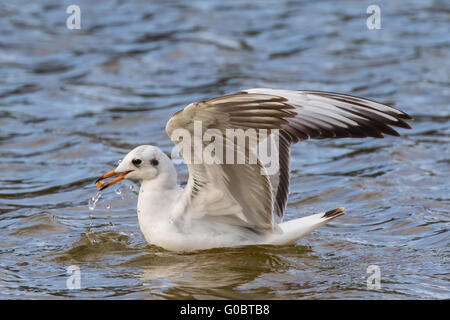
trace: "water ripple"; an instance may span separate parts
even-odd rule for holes
[[[276,1],[251,2],[189,1],[158,2],[148,6],[148,1],[95,3],[81,0],[82,30],[66,30],[64,5],[48,0],[30,3],[21,1],[0,4],[0,208],[0,297],[35,298],[115,298],[202,299],[206,298],[259,299],[362,299],[449,298],[448,260],[450,243],[449,224],[449,143],[450,138],[449,79],[450,70],[448,25],[450,9],[445,1],[381,2],[383,29],[367,31],[365,6],[337,6],[334,2]],[[93,179],[115,167],[116,161],[138,144],[156,144],[169,154],[172,146],[164,131],[165,123],[175,112],[192,102],[247,88],[264,87],[322,90],[360,95],[399,107],[414,117],[413,131],[401,132],[402,138],[307,141],[292,149],[292,184],[286,219],[291,219],[345,205],[347,213],[293,246],[278,247],[262,246],[210,250],[186,254],[171,253],[147,244],[139,230],[136,215],[136,193],[122,187],[122,195],[105,192],[92,213],[87,202],[95,193]],[[82,290],[73,291],[66,289],[66,267],[71,264],[80,266],[84,278]],[[366,267],[372,264],[381,266],[382,290],[366,289]],[[180,165],[180,184],[186,184],[188,170]]]

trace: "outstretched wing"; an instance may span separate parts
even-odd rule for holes
[[[166,131],[176,145],[180,142],[174,135],[177,129],[183,129],[192,137],[190,150],[183,148],[182,153],[189,170],[189,179],[182,196],[182,213],[194,218],[212,218],[253,229],[257,232],[273,229],[275,220],[281,220],[286,206],[289,189],[289,167],[290,145],[299,141],[311,138],[370,137],[382,138],[384,134],[399,135],[391,126],[410,128],[404,120],[410,118],[407,114],[388,106],[372,101],[351,96],[325,92],[264,89],[257,88],[188,105],[185,109],[176,113],[167,123]],[[227,138],[226,129],[278,130],[278,142],[279,170],[271,176],[264,174],[264,165],[259,160],[255,163],[248,163],[250,155],[255,151],[246,144],[244,149],[234,151],[245,155],[245,164],[195,163],[194,154],[195,134],[200,135],[199,141],[202,151],[210,142],[203,142],[202,136],[209,129],[215,130],[223,136],[224,142]],[[200,132],[195,132],[195,126],[201,123]],[[269,139],[265,140],[261,139],[257,143],[266,143]]]
[[[281,220],[286,207],[289,190],[289,182],[290,146],[301,140],[331,138],[361,138],[368,137],[383,138],[383,134],[399,136],[398,132],[394,130],[391,126],[408,129],[412,128],[403,120],[412,120],[409,115],[397,109],[363,98],[347,95],[328,92],[314,91],[299,91],[256,88],[242,91],[249,94],[255,94],[262,93],[284,98],[287,105],[294,107],[295,117],[287,119],[288,124],[282,124],[279,142],[279,172],[271,179],[277,182],[274,188],[274,212],[276,220]]]
[[[200,139],[207,130],[215,130],[221,134],[224,140],[223,146],[227,146],[226,129],[279,129],[281,124],[288,122],[284,118],[296,116],[290,110],[294,108],[285,104],[283,98],[265,94],[256,94],[239,93],[191,104],[183,110],[176,113],[169,121],[165,129],[175,144],[179,144],[176,135],[176,129],[183,128],[191,138],[190,151],[183,147],[181,151],[189,169],[189,180],[183,193],[184,213],[190,215],[190,218],[213,218],[250,228],[256,231],[272,230],[274,225],[273,220],[272,187],[268,176],[264,174],[264,165],[258,160],[252,164],[248,161],[250,154],[255,151],[250,149],[247,143],[243,149],[233,149],[233,154],[237,159],[237,153],[244,154],[245,160],[243,164],[205,163],[195,163],[195,158],[210,142],[201,141],[201,149],[194,149],[194,143],[195,135],[200,133]],[[232,143],[233,147],[237,147],[236,143]],[[197,129],[200,123],[202,129]],[[222,155],[226,156],[226,149]]]

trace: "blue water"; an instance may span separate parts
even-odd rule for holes
[[[368,30],[366,9],[373,1],[76,1],[81,10],[81,30],[68,30],[66,9],[72,1],[0,1],[0,200],[0,298],[136,298],[351,299],[450,299],[449,273],[450,89],[450,7],[447,1],[376,1],[381,9],[381,30]],[[400,130],[401,138],[320,140],[301,142],[292,149],[292,183],[286,219],[296,218],[345,205],[348,214],[333,221],[292,246],[219,249],[187,254],[172,253],[147,244],[140,232],[136,216],[137,186],[129,180],[103,193],[93,212],[88,209],[88,200],[95,195],[94,178],[114,168],[117,161],[138,144],[155,144],[170,153],[172,145],[163,128],[173,113],[192,102],[253,87],[324,90],[361,96],[400,108],[414,117],[413,130]],[[77,290],[67,289],[67,266],[79,266],[82,286]],[[369,265],[379,266],[381,289],[368,289]],[[178,165],[180,183],[186,183],[188,169]]]

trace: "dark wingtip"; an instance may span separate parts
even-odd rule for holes
[[[413,117],[408,114],[404,112],[402,112],[401,118],[406,120],[410,120],[413,121],[414,119]]]
[[[407,129],[411,129],[413,128],[409,125],[411,124],[409,124],[405,122],[404,121],[405,126],[403,128]],[[412,118],[409,120],[414,120]]]
[[[344,214],[345,214],[344,207],[340,207],[335,209],[327,211],[322,217],[323,218],[335,218]]]
[[[404,112],[396,109],[402,113],[400,115],[396,115],[397,118],[399,123],[395,125],[407,129],[411,129],[411,126],[406,122],[402,120],[410,121],[414,121],[414,118],[408,114]]]

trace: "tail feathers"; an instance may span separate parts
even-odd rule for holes
[[[344,214],[345,214],[344,207],[340,207],[335,209],[327,211],[322,217],[323,218],[335,218]]]
[[[268,240],[267,238],[267,244],[276,244],[281,245],[286,244],[290,244],[294,243],[299,239],[304,236],[305,236],[317,228],[325,224],[335,218],[344,214],[345,214],[343,206],[326,212],[312,215],[302,218],[300,218],[284,222],[278,225],[282,232],[273,234]]]

